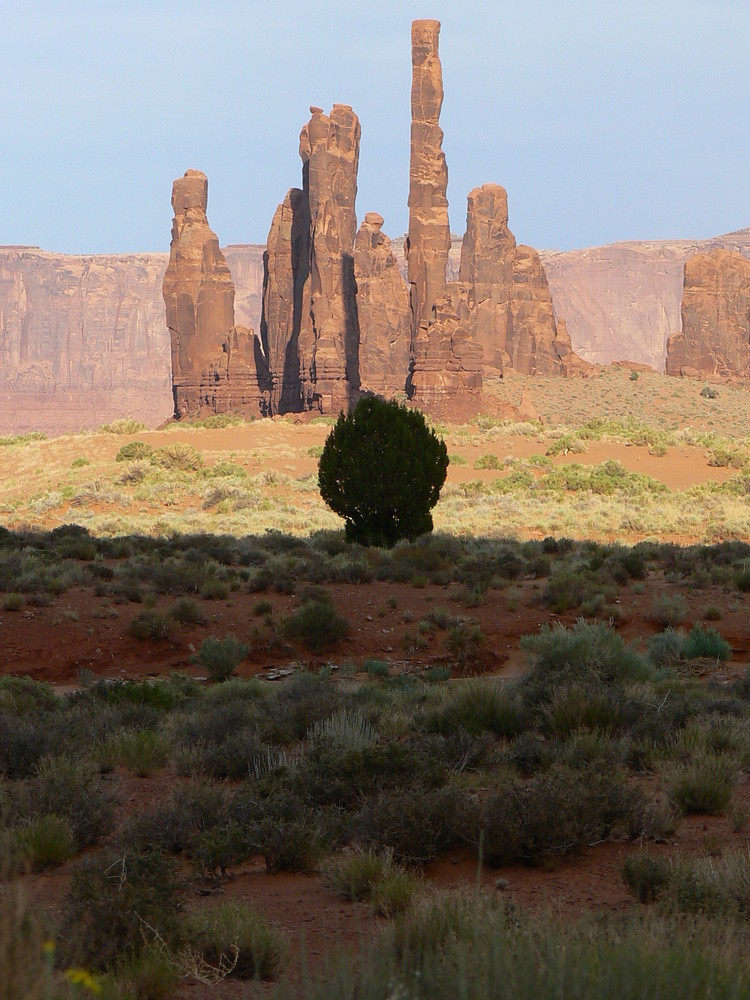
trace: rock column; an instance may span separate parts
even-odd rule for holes
[[[426,329],[432,317],[433,305],[444,295],[450,239],[447,195],[448,171],[442,147],[443,133],[439,125],[439,118],[443,100],[442,70],[438,52],[440,22],[435,20],[416,20],[412,25],[411,148],[410,156],[409,215],[409,229],[406,247],[412,316],[412,333],[415,340],[420,330]]]

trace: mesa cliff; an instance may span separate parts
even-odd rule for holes
[[[667,345],[666,374],[699,377],[716,376],[724,378],[750,379],[750,261],[738,253],[717,249],[708,253],[694,256],[687,261],[684,268],[684,288],[682,302],[682,330],[669,338]]]
[[[160,290],[167,261],[164,254],[100,255],[75,256],[49,253],[34,247],[0,247],[0,429],[5,433],[35,430],[58,433],[94,427],[129,414],[156,426],[172,414],[170,345]]]

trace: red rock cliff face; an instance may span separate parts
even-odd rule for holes
[[[174,182],[172,197],[174,215],[169,263],[164,277],[163,294],[171,341],[172,381],[176,416],[198,415],[205,410],[212,412],[235,411],[257,416],[264,411],[267,393],[263,369],[265,361],[253,331],[234,327],[234,288],[230,272],[215,235],[207,222],[207,177],[199,171],[190,170]]]
[[[131,416],[156,426],[172,414],[169,340],[160,292],[166,261],[164,254],[74,256],[49,253],[29,247],[0,247],[0,430],[3,434],[33,430],[61,433],[95,428],[113,419]]]
[[[682,331],[669,338],[667,346],[666,372],[670,375],[717,376],[750,380],[750,262],[739,254],[720,249],[690,258],[684,266],[684,289],[682,303]]]

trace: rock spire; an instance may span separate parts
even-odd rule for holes
[[[264,412],[267,389],[265,382],[265,360],[253,332],[234,325],[234,287],[229,269],[206,216],[208,185],[206,175],[196,170],[190,170],[174,182],[172,196],[174,214],[169,261],[162,288],[171,343],[173,391],[176,417],[196,414],[204,410],[218,412],[236,409]]]
[[[443,132],[438,123],[443,101],[442,69],[438,53],[440,22],[435,20],[415,20],[412,25],[412,71],[409,199],[409,229],[406,247],[412,316],[413,337],[430,324],[434,303],[444,295],[450,240],[447,194],[448,172],[442,146]]]

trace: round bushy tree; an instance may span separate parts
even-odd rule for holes
[[[321,495],[328,506],[345,520],[347,540],[366,545],[390,546],[402,538],[413,539],[433,529],[431,511],[437,502],[446,477],[449,460],[446,446],[427,425],[421,412],[372,396],[367,396],[347,415],[341,414],[327,439],[319,461],[318,478]]]

